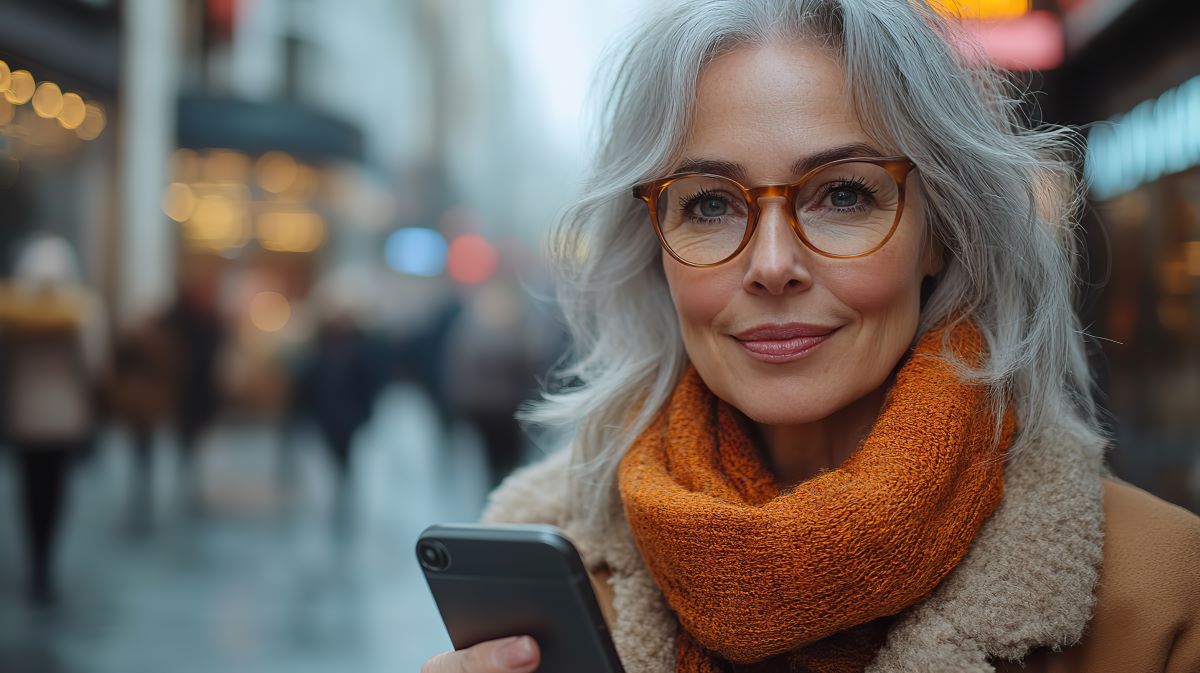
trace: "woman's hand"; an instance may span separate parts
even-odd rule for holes
[[[537,645],[533,638],[526,636],[518,636],[499,640],[489,641],[458,651],[441,653],[428,661],[420,668],[420,673],[530,673],[536,669],[540,661],[540,653]]]

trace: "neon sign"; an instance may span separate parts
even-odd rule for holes
[[[1085,162],[1085,175],[1093,196],[1102,200],[1133,189],[1167,174],[1180,172],[1200,164],[1200,76],[1196,76],[1177,87],[1167,91],[1155,99],[1143,101],[1127,113],[1093,125],[1088,134],[1088,144]]]

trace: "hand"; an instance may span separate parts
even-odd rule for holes
[[[533,638],[526,635],[484,642],[466,649],[452,652],[445,652],[435,656],[422,666],[419,673],[532,673],[540,664],[540,653],[537,645]]]

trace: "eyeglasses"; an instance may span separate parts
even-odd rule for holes
[[[880,249],[893,236],[902,215],[905,199],[905,180],[916,165],[905,156],[874,158],[851,158],[835,160],[812,169],[795,183],[748,188],[728,177],[702,173],[679,173],[633,186],[633,196],[645,202],[660,243],[666,251],[683,264],[695,267],[712,267],[730,260],[745,248],[753,236],[761,214],[760,199],[789,203],[790,224],[804,245],[824,257],[848,259],[866,256]]]

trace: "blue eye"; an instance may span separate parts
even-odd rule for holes
[[[699,213],[702,217],[709,218],[716,218],[724,216],[728,210],[728,205],[722,198],[710,196],[702,198],[698,204]]]
[[[859,201],[859,194],[855,191],[844,188],[840,188],[830,193],[830,202],[834,207],[843,208],[848,208],[857,205]]]

